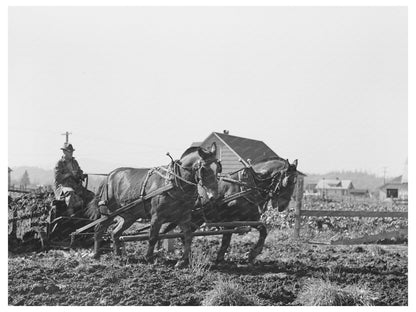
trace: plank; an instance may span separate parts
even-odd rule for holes
[[[301,216],[318,216],[341,217],[381,217],[402,218],[408,218],[408,212],[393,212],[371,211],[342,211],[322,210],[301,210],[300,213]]]
[[[246,233],[250,231],[250,228],[241,228],[239,229],[227,230],[209,231],[205,231],[195,232],[194,231],[193,236],[205,236],[220,235],[228,233],[236,233],[241,234]],[[126,242],[137,241],[144,241],[149,239],[149,235],[133,235],[131,236],[122,236],[120,237],[120,241]],[[167,239],[178,238],[182,238],[184,237],[183,233],[171,233],[169,234],[163,234],[158,236],[158,240]]]
[[[201,226],[214,227],[222,227],[220,226],[227,227],[231,227],[250,226],[255,226],[262,225],[263,223],[259,221],[234,221],[232,222],[225,222],[209,223],[205,223]]]

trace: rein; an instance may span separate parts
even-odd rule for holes
[[[274,196],[278,195],[281,189],[283,182],[285,176],[286,168],[276,172],[273,176],[262,179],[256,175],[253,169],[250,167],[250,173],[253,178],[254,185],[251,185],[241,180],[241,175],[239,174],[239,179],[237,180],[230,177],[233,174],[237,173],[248,168],[242,168],[226,176],[222,175],[220,178],[224,181],[235,184],[248,189],[243,190],[238,193],[231,195],[221,201],[221,204],[223,204],[239,198],[243,198],[252,204],[259,205],[259,202],[265,201],[264,206],[266,206],[268,201]],[[260,195],[262,199],[257,201],[248,197],[250,195],[254,192],[255,190]],[[265,182],[267,181],[270,180],[270,184],[266,187],[260,187],[257,182]],[[259,211],[262,212],[265,210],[259,207]]]

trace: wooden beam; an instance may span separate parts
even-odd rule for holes
[[[250,226],[256,226],[263,225],[263,222],[257,221],[236,221],[232,222],[227,222],[209,223],[205,223],[201,226],[214,227],[231,227]]]
[[[250,231],[250,228],[239,228],[241,229],[229,230],[207,231],[194,232],[192,236],[205,236],[220,235],[228,233],[236,233],[241,234],[246,233]],[[144,241],[149,239],[149,235],[133,235],[131,236],[122,236],[120,237],[120,241],[124,242],[135,241]],[[158,236],[159,240],[165,239],[178,238],[182,238],[184,237],[183,233],[171,233],[169,234],[163,234]]]
[[[408,212],[393,212],[371,211],[341,211],[321,210],[301,210],[300,213],[301,216],[317,216],[340,217],[380,217],[401,218],[408,218]]]
[[[294,233],[294,237],[295,239],[299,239],[300,235],[301,221],[302,203],[304,188],[304,180],[302,176],[298,176],[297,187],[296,201],[295,210],[295,216]]]

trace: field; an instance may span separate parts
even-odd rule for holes
[[[124,255],[120,258],[107,253],[99,260],[94,260],[90,249],[69,250],[52,250],[40,253],[9,254],[9,305],[190,305],[315,305],[408,305],[408,268],[407,241],[388,241],[383,244],[343,246],[307,243],[312,240],[326,241],[335,235],[346,237],[356,237],[362,234],[407,227],[407,220],[355,218],[308,218],[303,221],[300,241],[293,240],[293,207],[284,213],[268,212],[264,217],[269,229],[269,235],[262,253],[253,266],[247,265],[246,255],[257,238],[257,233],[253,231],[244,235],[234,235],[224,264],[217,266],[212,264],[220,243],[219,235],[193,239],[193,264],[187,269],[175,269],[174,265],[182,252],[180,240],[175,242],[177,248],[171,253],[159,249],[155,264],[148,264],[142,259],[147,243],[127,243]],[[334,209],[359,209],[364,203],[314,202],[305,202],[305,207],[319,208],[334,205]],[[323,291],[328,294],[328,288],[342,294],[351,294],[346,300],[318,300]],[[405,208],[367,203],[369,209],[392,209],[399,210]],[[226,299],[218,299],[215,295],[222,292],[228,294]]]

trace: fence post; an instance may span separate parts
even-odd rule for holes
[[[303,176],[298,176],[297,187],[296,201],[295,210],[295,217],[294,234],[294,238],[298,240],[300,236],[301,218],[302,201],[303,197],[304,181]]]
[[[163,242],[163,248],[168,252],[173,252],[175,250],[174,245],[174,240],[176,239],[170,238],[168,239],[164,239]]]

